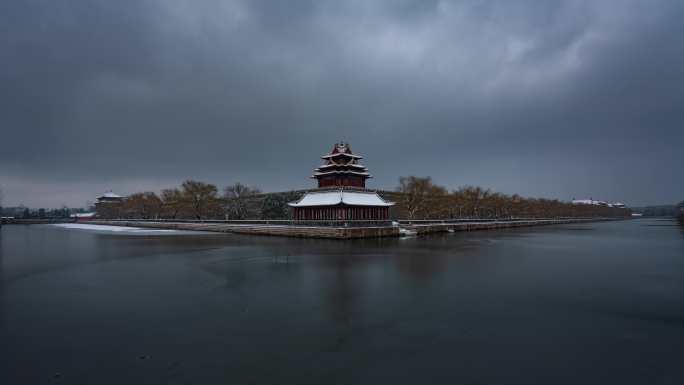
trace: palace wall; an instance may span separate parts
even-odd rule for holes
[[[241,218],[230,218],[230,213],[228,219],[292,219],[291,208],[286,204],[300,199],[308,192],[320,190],[316,188],[311,189],[297,190],[282,192],[264,193],[252,196],[241,198],[236,198],[242,201],[238,204],[244,207],[244,216]],[[380,190],[369,190],[376,191],[383,199],[394,202],[400,193]],[[389,218],[394,219],[399,218],[400,211],[394,206],[390,208]]]

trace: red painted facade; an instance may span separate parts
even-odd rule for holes
[[[293,211],[293,219],[298,220],[318,220],[322,221],[331,220],[389,220],[389,207],[359,206],[354,206],[338,205],[336,206],[300,207],[295,207]]]
[[[345,176],[340,176],[322,177],[318,178],[318,188],[329,187],[352,187],[365,188],[365,178],[349,175],[343,175]]]

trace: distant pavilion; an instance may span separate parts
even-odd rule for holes
[[[389,209],[395,203],[386,201],[374,191],[366,190],[366,180],[372,177],[365,166],[359,163],[362,157],[352,153],[349,143],[336,143],[329,154],[322,156],[324,164],[315,169],[311,178],[317,179],[318,185],[317,190],[307,192],[300,200],[289,204],[293,209],[293,219],[298,220],[389,220]]]
[[[112,192],[113,191],[109,191],[100,196],[96,197],[98,205],[99,204],[116,203],[120,203],[125,199],[121,196]]]
[[[109,191],[97,197],[97,200],[95,204],[95,210],[98,217],[105,218],[117,218],[121,216],[122,212],[122,203],[124,202],[125,198],[119,195]]]

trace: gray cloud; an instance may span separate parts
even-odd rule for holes
[[[591,196],[640,204],[678,201],[684,196],[684,182],[675,172],[683,162],[684,81],[684,5],[676,1],[457,1],[321,1],[155,1],[11,1],[0,4],[0,110],[2,149],[0,153],[0,184],[5,191],[5,204],[80,205],[105,188],[125,192],[165,187],[192,176],[222,185],[238,180],[273,190],[305,187],[318,156],[338,140],[345,140],[365,156],[378,188],[392,188],[401,174],[431,175],[440,183],[452,187],[472,183],[510,193],[561,198]]]

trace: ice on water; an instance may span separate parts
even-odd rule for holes
[[[134,227],[117,226],[76,223],[67,223],[63,224],[50,224],[52,226],[69,229],[94,231],[103,232],[132,233],[156,234],[159,233],[177,233],[180,231],[168,229],[154,229]]]

